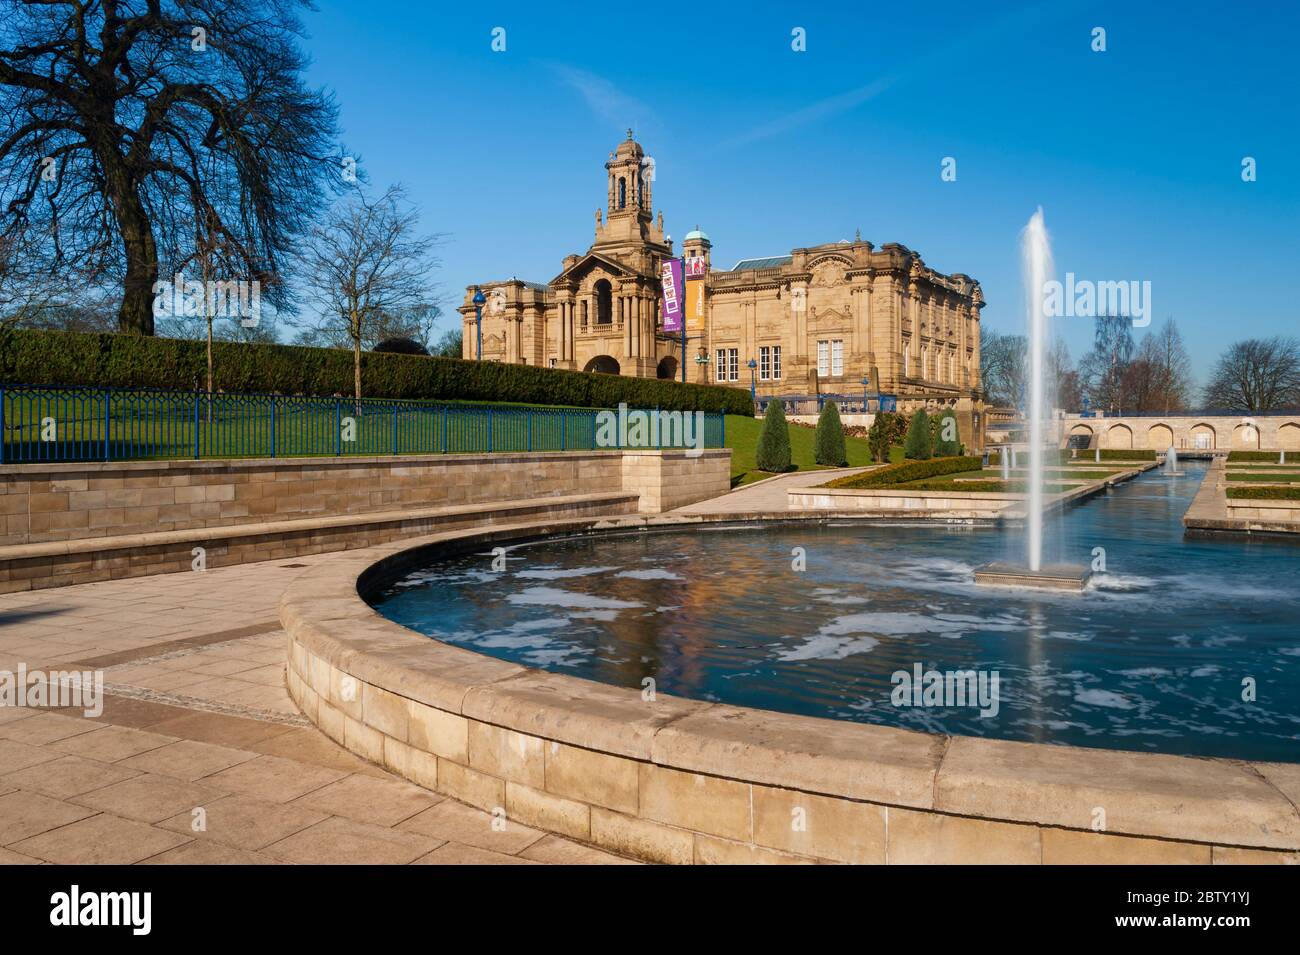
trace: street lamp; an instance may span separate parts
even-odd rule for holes
[[[475,307],[476,325],[476,360],[481,361],[482,341],[481,316],[482,308],[486,301],[486,298],[479,287],[475,285],[475,293],[472,300]]]
[[[751,358],[747,363],[747,367],[751,370],[751,401],[756,407],[756,373],[757,363],[755,359]]]

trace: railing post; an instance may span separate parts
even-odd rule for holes
[[[527,449],[530,453],[533,449],[533,410],[529,407],[527,414]]]
[[[660,417],[660,413],[659,406],[655,406],[654,429],[656,440],[656,449],[661,451],[663,448],[662,423]]]
[[[200,398],[199,393],[196,389],[194,400],[193,423],[193,458],[198,459],[200,455],[200,439],[199,435],[200,407]]]
[[[720,411],[720,448],[726,448],[725,437],[725,408]]]
[[[493,449],[493,410],[490,406],[487,410],[487,449],[488,453],[492,453]]]
[[[270,435],[270,458],[276,457],[276,396],[271,396]]]
[[[5,418],[4,391],[3,387],[0,387],[0,464],[5,463],[5,445],[6,441]]]
[[[341,398],[336,398],[336,417],[335,438],[336,456],[341,456],[342,452],[341,445]]]
[[[567,412],[563,410],[560,411],[561,423],[561,451],[566,450],[566,430]],[[2,421],[2,416],[0,416],[0,421]]]
[[[110,429],[110,393],[106,388],[103,393],[104,403],[104,460],[108,462],[110,453],[109,437]]]
[[[444,405],[442,409],[442,453],[448,453],[449,443],[448,429],[449,421],[448,408]]]
[[[398,406],[394,403],[392,416],[393,434],[393,454],[395,457],[398,453]]]

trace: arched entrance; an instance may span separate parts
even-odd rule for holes
[[[596,324],[612,324],[612,285],[607,279],[600,279],[595,284],[594,289],[596,301]]]
[[[671,380],[676,378],[678,371],[678,360],[673,356],[666,356],[658,362],[657,371],[657,379]]]
[[[593,373],[611,374],[616,375],[620,373],[620,365],[615,359],[607,355],[601,355],[594,358],[589,361],[584,368],[584,372]]]
[[[1116,449],[1131,450],[1133,447],[1133,435],[1131,429],[1125,425],[1116,425],[1111,427],[1107,434],[1107,446],[1111,449]]]
[[[1192,427],[1192,435],[1193,447],[1200,450],[1206,450],[1215,449],[1217,445],[1217,434],[1213,426],[1206,423],[1200,423]]]
[[[1174,434],[1171,428],[1164,424],[1156,424],[1149,429],[1147,439],[1147,447],[1152,450],[1159,451],[1166,451],[1174,444]]]
[[[1231,438],[1231,448],[1236,449],[1258,450],[1260,446],[1260,436],[1258,427],[1251,421],[1245,421],[1234,428]]]

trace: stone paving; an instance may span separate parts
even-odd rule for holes
[[[606,852],[504,820],[408,783],[342,749],[307,723],[284,690],[285,639],[276,608],[285,585],[325,557],[309,557],[204,571],[136,578],[0,596],[0,671],[102,670],[106,684],[103,713],[89,719],[82,710],[0,706],[0,863],[260,863],[589,864],[628,862]]]
[[[685,516],[708,516],[770,514],[791,511],[786,493],[791,489],[815,486],[836,478],[861,472],[868,468],[845,468],[802,471],[765,479],[736,489],[720,496],[675,509],[669,514]]]

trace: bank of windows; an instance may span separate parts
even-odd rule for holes
[[[818,372],[819,377],[837,377],[843,375],[843,340],[823,340],[817,342]]]
[[[759,352],[759,379],[764,381],[775,380],[780,380],[782,376],[781,365],[781,346],[761,346]]]
[[[739,352],[737,348],[721,348],[716,351],[716,368],[717,382],[739,381]]]

